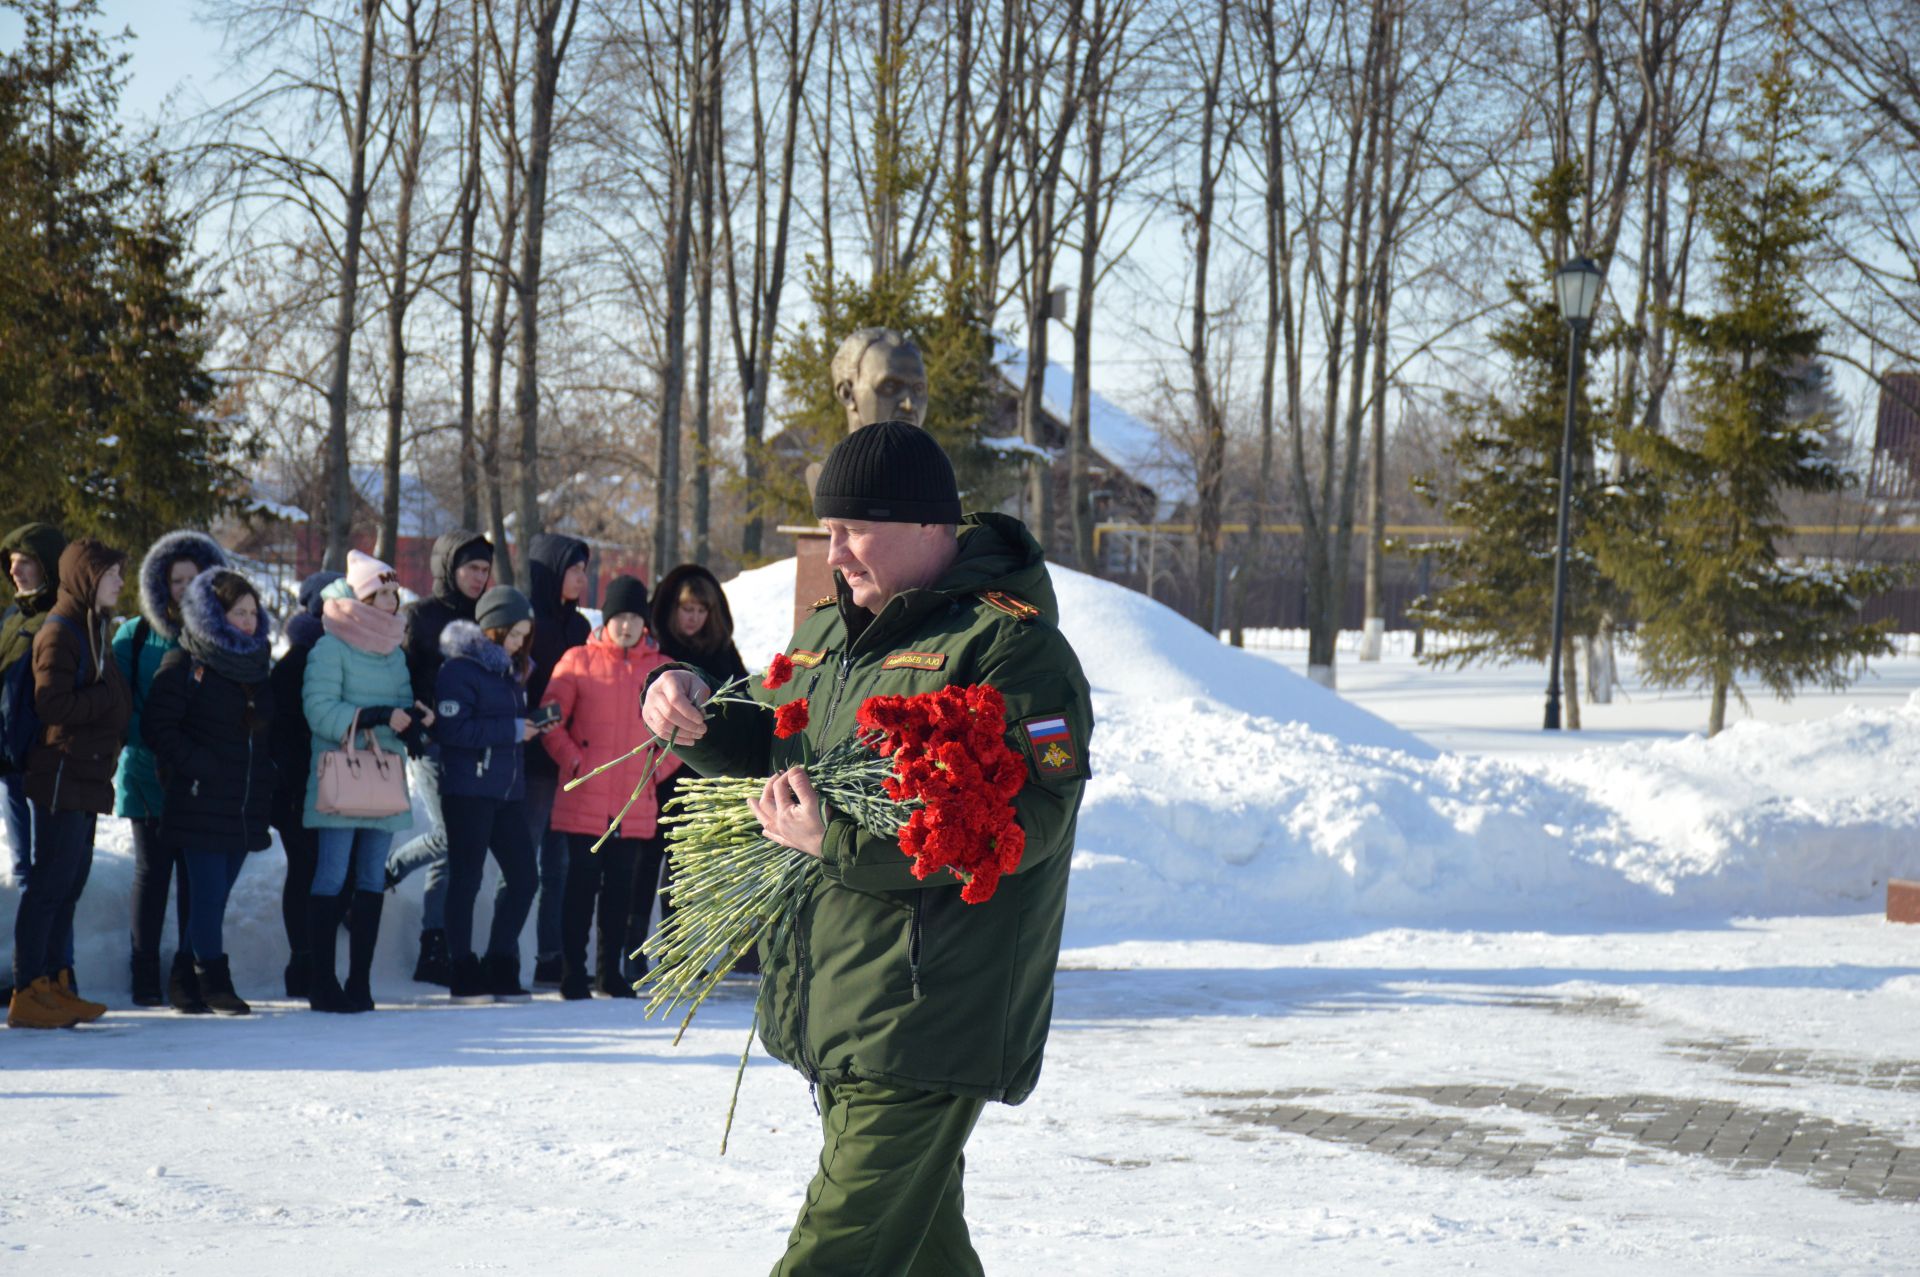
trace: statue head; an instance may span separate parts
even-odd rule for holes
[[[835,396],[846,410],[849,432],[883,421],[899,420],[923,427],[928,390],[926,370],[919,350],[908,335],[892,329],[864,328],[846,337],[832,361],[831,370]]]

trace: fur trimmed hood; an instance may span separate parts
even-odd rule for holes
[[[166,638],[177,641],[180,636],[181,623],[172,613],[168,578],[174,563],[183,557],[194,563],[201,573],[229,566],[228,557],[218,543],[204,533],[190,530],[178,530],[164,535],[153,544],[142,561],[139,577],[139,597],[140,611],[152,629]]]
[[[264,607],[260,605],[257,631],[250,635],[238,631],[226,618],[226,610],[212,591],[214,576],[222,569],[214,568],[201,572],[188,584],[181,601],[182,626],[188,637],[197,640],[196,646],[220,650],[235,656],[247,656],[271,646],[273,631],[272,618]]]
[[[474,621],[455,620],[448,623],[442,632],[440,642],[442,654],[448,659],[466,658],[474,661],[498,677],[509,678],[513,676],[511,659],[502,647],[487,637],[485,633]]]

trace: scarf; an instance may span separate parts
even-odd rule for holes
[[[404,638],[407,626],[406,618],[397,613],[388,613],[358,599],[336,597],[325,600],[321,619],[326,632],[353,647],[377,655],[386,655],[396,650]]]
[[[271,651],[269,640],[264,635],[245,635],[227,625],[220,635],[205,635],[183,625],[178,643],[196,661],[235,683],[249,686],[266,681],[270,673]]]

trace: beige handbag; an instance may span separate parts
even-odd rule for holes
[[[358,709],[340,749],[325,751],[320,755],[315,809],[320,814],[355,819],[382,819],[410,812],[402,755],[381,750],[374,728],[360,728]],[[363,729],[367,734],[371,748],[363,752],[356,747],[356,738]]]

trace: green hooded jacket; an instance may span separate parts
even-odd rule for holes
[[[38,561],[42,570],[43,586],[34,592],[16,596],[0,614],[0,672],[18,660],[27,658],[35,635],[44,623],[56,600],[58,565],[66,544],[64,536],[56,529],[43,523],[29,523],[13,530],[0,540],[0,576],[9,592],[13,588],[8,571],[13,553],[27,553]]]
[[[917,880],[896,838],[866,833],[844,814],[831,816],[822,852],[823,877],[800,902],[794,926],[763,944],[759,1026],[765,1049],[814,1081],[837,1085],[860,1080],[1018,1104],[1031,1093],[1039,1074],[1049,1026],[1076,818],[1087,773],[1087,744],[1093,725],[1088,686],[1076,656],[1057,627],[1058,609],[1041,548],[1017,519],[982,513],[963,521],[957,559],[937,585],[897,595],[875,616],[853,605],[844,585],[798,628],[787,651],[797,664],[793,681],[771,692],[752,679],[755,697],[771,707],[807,697],[810,723],[803,733],[781,741],[772,737],[772,713],[740,706],[717,707],[701,742],[675,750],[700,775],[764,776],[813,759],[856,731],[856,707],[869,696],[922,693],[950,684],[991,683],[1007,701],[1008,741],[1028,759],[1028,781],[1014,804],[1027,840],[1020,867],[982,904],[963,903],[959,881],[944,873]]]

